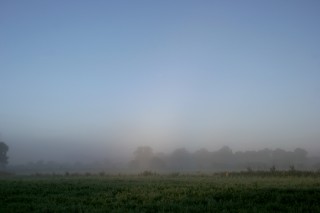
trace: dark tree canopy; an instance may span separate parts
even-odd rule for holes
[[[4,142],[0,142],[0,167],[5,167],[5,166],[8,162],[8,158],[7,153],[9,149],[9,148]]]

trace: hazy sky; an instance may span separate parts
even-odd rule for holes
[[[123,149],[130,153],[137,145],[149,145],[158,151],[183,147],[192,150],[205,147],[210,150],[219,148],[223,145],[228,145],[235,150],[256,149],[267,147],[291,149],[299,146],[307,148],[310,152],[320,149],[320,0],[301,1],[189,1],[185,0],[137,1],[48,1],[22,1],[0,0],[0,138],[10,146],[10,160],[14,162],[37,158],[50,158],[59,154],[60,158],[91,152],[115,156]]]

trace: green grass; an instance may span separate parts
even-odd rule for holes
[[[237,174],[231,174],[227,176],[221,175],[188,175],[166,176],[89,176],[75,177],[71,176],[45,177],[13,177],[0,179],[0,212],[128,212],[320,212],[320,177],[316,175],[278,175],[272,176]]]

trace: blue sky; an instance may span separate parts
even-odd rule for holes
[[[235,149],[270,147],[290,148],[300,146],[310,150],[319,149],[320,137],[320,28],[320,1],[120,1],[15,1],[1,0],[0,6],[0,130],[2,139],[12,146],[12,152],[35,143],[44,147],[64,144],[75,145],[91,143],[108,147],[135,147],[139,145],[149,145],[160,149],[185,146],[190,149],[205,147],[212,149],[226,144]],[[111,135],[122,140],[110,140]]]

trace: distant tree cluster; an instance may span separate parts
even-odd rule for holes
[[[0,169],[4,169],[5,167],[8,163],[8,158],[7,153],[9,149],[8,145],[3,142],[0,142]]]
[[[177,149],[168,154],[160,153],[154,153],[151,147],[145,146],[142,147],[138,147],[134,153],[134,159],[129,164],[129,168],[137,170],[143,170],[147,169],[154,170],[191,171],[211,171],[252,169],[259,170],[269,170],[271,167],[279,169],[303,169],[307,160],[307,153],[304,149],[298,148],[293,151],[287,151],[280,149],[270,150],[272,149],[266,149],[255,151],[233,152],[227,145],[216,151],[209,151],[206,149],[201,149],[191,153],[184,148]]]

